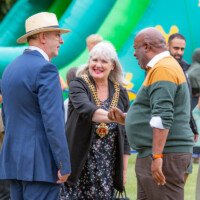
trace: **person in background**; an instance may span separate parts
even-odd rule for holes
[[[192,93],[194,97],[195,96],[197,100],[195,103],[195,107],[197,105],[200,93],[200,48],[199,48],[195,49],[195,50],[192,55],[192,62],[190,67],[188,71],[188,76],[190,80],[192,89]]]
[[[103,40],[103,37],[97,34],[93,34],[89,36],[88,36],[86,40],[87,46],[88,51],[90,52],[94,46],[100,42],[104,41]]]
[[[71,81],[72,80],[76,77],[76,72],[78,68],[77,67],[74,67],[70,68],[67,72],[66,77],[66,81],[69,88],[69,84]],[[68,98],[64,101],[65,115],[65,124],[67,120],[68,110],[68,106],[69,98]]]
[[[0,200],[9,200],[10,198],[10,185],[8,180],[0,180]],[[0,111],[0,150],[1,152],[2,142],[3,144],[4,132],[5,134],[4,130],[3,123],[1,115],[1,108]],[[0,105],[2,102],[1,86],[1,80],[0,83]]]
[[[60,34],[69,32],[70,30],[60,28],[55,14],[46,12],[42,12],[29,17],[26,21],[26,34],[21,37],[16,41],[19,43],[24,43],[28,42],[29,45],[22,55],[21,55],[8,65],[4,71],[2,78],[2,94],[3,98],[2,109],[2,116],[5,129],[5,134],[1,152],[0,153],[0,179],[9,179],[11,187],[11,199],[16,200],[30,199],[45,200],[43,199],[53,200],[57,199],[60,191],[61,183],[65,182],[69,176],[71,171],[70,161],[68,147],[65,134],[64,109],[62,92],[57,68],[49,61],[54,57],[58,56],[59,48],[64,42]]]
[[[189,82],[187,71],[189,69],[190,65],[182,58],[184,54],[186,43],[185,38],[182,34],[178,33],[177,33],[170,35],[170,36],[168,40],[167,46],[171,56],[173,56],[178,62],[183,70],[184,73],[189,87],[191,103],[192,103],[192,93],[190,81]],[[192,109],[189,110],[191,110],[190,121],[190,126],[194,135],[194,142],[197,142],[198,138],[198,132],[197,127],[192,115]],[[188,175],[192,173],[192,158],[189,166],[184,176],[184,181],[186,184],[186,181],[188,177]]]
[[[190,80],[192,89],[193,99],[193,108],[197,105],[200,93],[200,77],[199,79],[200,75],[200,61],[199,56],[200,58],[200,48],[199,48],[195,49],[195,50],[192,55],[192,61],[190,69],[188,71],[188,76]]]
[[[61,89],[64,90],[68,87],[67,86],[62,77],[59,75],[60,81]]]
[[[179,33],[175,33],[171,35],[170,36],[168,40],[167,46],[171,56],[172,56],[178,61],[181,66],[183,70],[186,74],[187,76],[187,70],[189,69],[190,65],[190,64],[186,62],[183,58],[184,53],[185,49],[186,43],[185,37],[181,34]]]
[[[198,103],[192,112],[194,118],[196,122],[198,130],[200,131],[200,99],[199,97]],[[200,161],[199,164],[197,177],[196,186],[196,200],[200,200]]]
[[[141,30],[134,39],[134,46],[135,50],[134,54],[141,68],[148,71],[147,75],[136,97],[126,116],[120,109],[114,108],[110,110],[108,115],[109,119],[120,123],[125,124],[126,131],[129,143],[132,148],[138,151],[135,168],[137,180],[137,199],[147,199],[158,200],[163,199],[180,200],[184,200],[184,175],[186,170],[190,163],[193,147],[193,134],[189,126],[190,114],[190,98],[189,91],[186,79],[182,69],[175,59],[171,56],[167,50],[165,38],[158,29],[152,27]]]
[[[99,43],[91,50],[88,63],[79,68],[76,74],[78,76],[70,82],[69,89],[69,95],[68,118],[66,125],[66,134],[70,153],[72,172],[65,185],[65,189],[62,193],[60,199],[77,199],[81,200],[90,199],[99,199],[110,200],[114,198],[116,189],[122,192],[123,190],[123,186],[126,182],[126,173],[128,162],[128,157],[130,153],[130,148],[127,140],[124,126],[110,121],[107,116],[108,110],[115,106],[127,113],[129,106],[129,100],[127,90],[121,86],[127,84],[127,83],[123,76],[122,68],[115,49],[111,43],[103,41]]]
[[[192,110],[198,103],[198,101],[200,93],[200,59],[200,48],[196,48],[192,55],[191,61],[192,59],[191,65],[188,71],[188,77],[190,81],[192,89],[192,95],[193,103]],[[199,156],[195,158],[194,157],[194,162],[197,163],[199,163],[200,155],[200,140],[199,138],[196,144],[195,143],[194,151],[193,153],[197,155]]]

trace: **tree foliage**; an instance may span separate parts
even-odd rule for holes
[[[6,15],[13,5],[17,0],[0,0],[0,20],[1,22],[5,15]]]

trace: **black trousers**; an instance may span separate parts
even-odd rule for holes
[[[10,184],[8,180],[0,180],[0,200],[9,200],[10,198]]]

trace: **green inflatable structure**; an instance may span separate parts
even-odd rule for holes
[[[1,33],[0,34],[0,77],[4,70],[9,63],[23,52],[27,45],[20,45],[16,43],[17,38],[25,33],[24,23],[26,18],[38,12],[46,11],[55,13],[58,16],[60,27],[73,30],[69,33],[62,36],[65,42],[61,47],[58,56],[51,61],[58,67],[60,75],[64,78],[67,71],[72,67],[77,67],[87,62],[89,53],[86,48],[86,38],[91,34],[97,33],[107,40],[113,43],[118,53],[126,78],[130,83],[126,88],[138,91],[144,79],[144,71],[140,69],[136,60],[133,56],[134,51],[133,46],[133,42],[136,35],[141,29],[148,27],[156,27],[163,33],[167,41],[170,34],[179,32],[185,36],[187,45],[185,50],[184,59],[189,62],[191,61],[191,56],[195,48],[200,47],[199,32],[199,28],[197,20],[199,19],[200,11],[199,3],[197,1],[181,0],[170,0],[166,1],[156,0],[103,0],[99,1],[89,0],[46,0],[42,1],[36,0],[18,0],[10,11],[0,24]]]

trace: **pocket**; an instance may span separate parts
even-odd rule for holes
[[[187,170],[188,167],[190,163],[191,157],[191,155],[187,153],[181,153],[179,154],[174,154],[172,157],[172,161],[180,168],[178,169]]]

